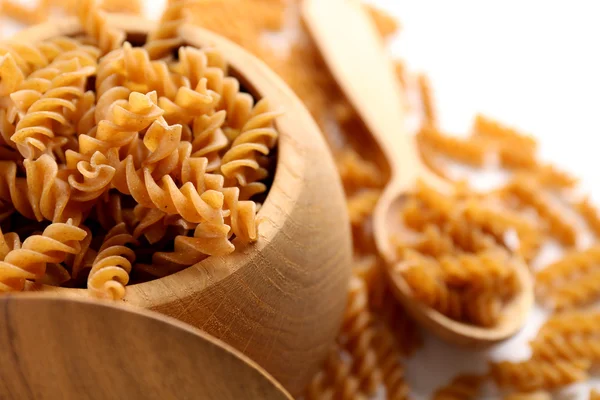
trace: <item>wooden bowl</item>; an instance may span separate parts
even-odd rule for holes
[[[300,392],[322,361],[340,326],[346,299],[346,292],[351,266],[351,238],[343,191],[331,156],[317,126],[301,102],[283,82],[265,64],[236,45],[213,33],[193,26],[183,25],[180,31],[187,44],[198,47],[213,45],[221,50],[229,62],[232,73],[257,97],[268,97],[273,105],[283,106],[285,114],[275,122],[280,133],[276,172],[273,185],[257,217],[265,220],[259,225],[259,242],[246,246],[236,242],[236,252],[224,257],[211,257],[178,273],[149,282],[128,286],[125,302],[162,313],[193,325],[233,346],[257,362],[277,379],[294,395]],[[76,19],[63,19],[35,26],[16,35],[16,40],[37,41],[61,35],[75,35],[83,31]],[[128,15],[111,15],[110,24],[125,30],[131,43],[141,43],[155,24],[146,20]],[[60,292],[67,295],[87,296],[87,291],[33,285],[35,290]]]
[[[0,343],[3,349],[0,353],[0,398],[5,399],[113,399],[117,398],[133,400],[172,399],[236,400],[241,399],[288,400],[292,399],[278,383],[251,360],[224,343],[188,325],[157,313],[113,303],[67,298],[55,295],[26,294],[3,296],[0,300]],[[16,368],[15,354],[19,360]]]

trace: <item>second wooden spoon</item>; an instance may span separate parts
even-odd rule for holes
[[[406,133],[403,115],[403,99],[391,62],[373,24],[364,11],[361,2],[354,0],[304,0],[302,8],[303,17],[332,74],[372,134],[390,165],[392,176],[374,211],[374,234],[378,249],[387,264],[394,293],[412,315],[416,319],[431,331],[449,342],[476,347],[492,344],[508,338],[518,332],[525,321],[533,303],[533,282],[527,267],[522,261],[515,263],[522,289],[505,308],[500,322],[492,328],[483,328],[451,319],[414,299],[409,286],[399,273],[392,271],[397,258],[390,239],[394,226],[399,223],[397,212],[406,194],[414,189],[419,179],[442,193],[451,191],[450,186],[426,168],[419,157],[419,151],[414,137]]]

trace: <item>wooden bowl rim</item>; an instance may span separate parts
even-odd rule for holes
[[[276,87],[283,96],[294,98],[292,110],[286,109],[275,123],[279,131],[279,136],[277,145],[278,157],[273,181],[265,200],[257,214],[257,221],[269,220],[273,223],[262,223],[259,232],[259,240],[252,244],[258,252],[268,244],[277,233],[275,226],[282,227],[288,217],[286,213],[276,212],[279,197],[284,196],[295,204],[303,188],[296,186],[286,186],[285,194],[277,190],[286,179],[291,175],[291,171],[279,167],[282,157],[295,156],[306,161],[294,142],[297,141],[282,128],[281,120],[288,115],[301,111],[310,114],[304,105],[287,85],[262,61],[235,43],[213,32],[191,24],[182,24],[179,31],[184,40],[184,45],[188,44],[191,36],[202,37],[201,42],[221,49],[235,76],[247,83],[255,94],[262,98],[267,86]],[[237,249],[231,254],[224,256],[210,256],[196,264],[170,275],[145,282],[128,285],[128,291],[139,289],[148,307],[156,304],[152,299],[146,298],[145,294],[152,292],[152,288],[162,284],[165,279],[182,278],[189,269],[205,269],[208,259],[223,267],[235,266],[215,274],[214,268],[208,273],[209,277],[204,282],[204,286],[196,288],[197,293],[204,290],[237,271],[250,260],[247,254],[242,254],[244,246],[238,239],[233,239]],[[82,32],[82,27],[76,17],[54,19],[29,27],[15,34],[11,40],[25,42],[46,40],[58,36],[73,36]],[[130,35],[147,35],[158,22],[138,16],[115,13],[107,15],[109,25],[124,30]],[[58,292],[79,297],[89,297],[88,289],[56,287],[29,282],[27,289],[33,291]],[[248,63],[269,77],[269,84],[259,83],[243,72]],[[230,57],[229,50],[244,56],[244,63],[237,62]],[[310,116],[314,131],[320,135],[320,130]],[[227,262],[237,253],[238,257],[235,262]],[[128,300],[127,293],[123,301]]]

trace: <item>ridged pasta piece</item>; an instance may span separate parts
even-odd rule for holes
[[[177,122],[183,124],[188,124],[192,121],[194,117],[204,115],[210,115],[215,109],[220,99],[220,95],[208,89],[207,84],[208,82],[206,78],[202,78],[198,84],[194,89],[182,86],[178,89],[174,100],[164,97],[159,98],[159,105],[165,112],[164,116],[167,121],[171,123]]]
[[[595,271],[588,273],[568,282],[557,288],[552,290],[547,296],[552,306],[558,310],[565,310],[590,304],[600,298],[600,269]]]
[[[87,234],[84,230],[73,225],[69,221],[65,223],[55,223],[48,226],[42,234],[30,236],[24,240],[20,248],[16,248],[10,251],[0,263],[0,291],[18,291],[23,290],[26,280],[35,280],[43,277],[47,263],[59,263],[63,261],[67,254],[75,254],[80,251],[80,241],[84,239]]]
[[[455,214],[456,208],[456,201],[452,198],[435,190],[434,188],[428,185],[424,181],[419,180],[416,185],[414,196],[418,201],[422,203],[424,207],[432,211],[435,215],[435,221],[444,222],[449,219]]]
[[[0,161],[0,199],[5,203],[10,204],[22,215],[29,219],[36,219],[29,199],[28,186],[27,180],[23,178],[17,178],[17,164],[13,161]]]
[[[20,67],[17,64],[12,54],[8,53],[0,56],[0,96],[7,96],[16,90],[25,78],[24,74]]]
[[[540,329],[538,333],[538,337],[543,337],[547,335],[600,335],[600,313],[587,310],[589,311],[575,311],[563,312],[552,315],[544,324]]]
[[[480,114],[477,114],[475,118],[473,126],[473,131],[475,135],[493,139],[514,147],[517,148],[526,148],[535,151],[537,148],[537,142],[534,137],[522,133],[516,130],[490,118]]]
[[[450,383],[436,390],[432,397],[432,400],[474,400],[478,398],[480,386],[484,380],[482,376],[466,374],[464,375],[460,375],[454,378]]]
[[[405,249],[409,248],[427,256],[436,257],[452,253],[456,250],[452,238],[442,232],[439,226],[431,224],[426,226],[421,233],[418,238],[414,243],[407,243],[396,236],[392,236],[392,241],[396,247],[396,252],[398,256],[401,256]]]
[[[97,6],[95,0],[83,0],[78,3],[77,12],[79,20],[86,33],[95,39],[100,49],[105,54],[120,47],[125,39],[125,33],[109,25],[107,21],[106,13]]]
[[[596,390],[598,389],[590,389],[589,400],[600,400],[600,391]]]
[[[347,197],[347,208],[351,224],[358,226],[361,224],[372,214],[381,194],[381,191],[377,189],[367,189]]]
[[[460,287],[468,286],[476,289],[485,290],[492,290],[504,286],[511,281],[515,273],[510,260],[507,255],[500,251],[486,251],[474,254],[464,254],[448,255],[441,257],[438,261],[440,269],[444,276],[444,280],[451,286]],[[516,288],[512,288],[512,292],[516,291]]]
[[[526,391],[532,391],[542,389],[550,390],[587,379],[587,371],[590,366],[589,362],[580,360],[570,361],[563,360],[550,362],[542,360],[530,360],[521,362],[510,362],[506,361],[492,364],[490,374],[497,385],[501,387],[513,388],[517,390]]]
[[[3,233],[0,228],[0,260],[4,260],[4,259],[9,252],[13,250],[21,247],[21,242],[19,237],[17,233],[11,232]]]
[[[360,391],[358,379],[351,373],[351,363],[342,357],[340,349],[334,346],[326,360],[323,370],[315,376],[313,380],[308,386],[305,395],[306,400],[338,399],[343,400],[367,400],[368,396]]]
[[[144,93],[153,91],[157,92],[158,97],[165,97],[169,99],[174,99],[179,90],[191,88],[187,77],[172,73],[169,68],[168,64],[163,60],[151,60],[148,51],[142,47],[133,47],[129,42],[125,42],[122,49],[123,70],[120,71],[126,77],[122,84],[131,90]],[[169,123],[184,122],[168,119]]]
[[[336,156],[336,163],[338,171],[347,193],[353,192],[359,188],[378,188],[383,185],[384,180],[375,164],[364,159],[354,150],[350,148],[346,148]]]
[[[88,161],[87,157],[83,156],[79,153],[73,152],[66,152],[66,168],[73,171],[68,177],[68,182],[72,189],[71,196],[72,201],[84,203],[97,199],[105,193],[109,188],[115,173],[115,168],[110,165],[107,157],[99,151],[94,153]]]
[[[592,203],[588,196],[580,201],[575,203],[574,207],[579,213],[582,217],[591,231],[596,237],[600,237],[600,214],[596,208]]]
[[[61,177],[57,162],[51,157],[47,155],[46,154],[34,161],[30,160],[25,160],[24,165],[26,172],[27,196],[36,220],[41,221],[45,219],[54,222],[65,222],[71,218],[76,226],[82,221],[83,208],[81,204],[73,204],[71,201],[71,189],[69,184],[65,179]]]
[[[413,296],[426,305],[453,319],[460,320],[463,316],[462,296],[457,290],[449,288],[442,280],[439,273],[435,271],[436,267],[433,265],[413,264],[401,272],[405,280],[410,287]]]
[[[506,189],[518,197],[521,202],[535,209],[541,219],[548,225],[548,229],[551,235],[555,237],[560,243],[566,246],[575,246],[577,239],[577,234],[574,223],[566,219],[563,213],[551,204],[546,193],[543,192],[541,187],[534,181],[521,176],[516,178],[508,185]]]
[[[189,46],[181,46],[178,51],[178,62],[170,66],[171,70],[183,76],[189,80],[191,87],[196,87],[207,74],[211,75],[211,71],[215,68],[227,73],[228,66],[226,61],[221,53],[214,48],[210,47],[199,49]]]
[[[372,341],[377,358],[379,368],[381,371],[387,400],[404,400],[409,398],[409,388],[405,380],[404,373],[404,368],[401,362],[402,352],[396,342],[392,333],[385,324],[374,324],[374,336]]]
[[[514,393],[503,397],[503,400],[552,400],[552,396],[548,392],[542,391],[532,392]]]
[[[123,95],[127,92],[128,100],[120,99],[112,103],[107,112],[106,119],[99,121],[94,136],[90,135],[79,135],[79,152],[84,155],[91,155],[98,151],[105,153],[111,148],[122,148],[128,145],[138,136],[138,132],[144,130],[160,117],[163,112],[157,105],[156,93],[153,92],[146,94],[135,92],[128,93],[128,89],[116,87],[108,91],[123,91]]]
[[[359,381],[361,390],[367,395],[371,395],[376,391],[382,380],[381,373],[378,367],[377,356],[373,349],[373,342],[374,332],[370,326],[373,322],[373,317],[369,309],[368,291],[365,282],[356,276],[352,276],[349,285],[349,289],[347,305],[344,318],[342,333],[345,339],[343,345],[352,356],[353,364],[353,372]]]
[[[484,141],[479,140],[475,138],[465,139],[444,134],[435,129],[431,126],[424,126],[419,132],[417,136],[418,140],[423,142],[432,147],[435,151],[459,162],[478,167],[483,166],[486,162],[490,153],[489,148]]]
[[[75,110],[71,113],[69,113],[67,117],[71,126],[73,126],[75,135],[88,134],[95,126],[95,114],[96,96],[94,91],[88,90],[75,102]]]
[[[496,210],[486,207],[479,202],[475,201],[468,201],[464,207],[463,211],[463,215],[466,220],[475,224],[488,233],[495,237],[499,242],[504,243],[506,239],[506,234],[512,230],[516,232],[519,239],[519,245],[516,251],[527,260],[533,259],[537,254],[542,244],[543,237],[539,229],[532,223],[517,214],[507,209]]]
[[[600,362],[600,340],[597,336],[583,335],[563,335],[550,333],[542,336],[539,336],[530,343],[532,351],[532,357],[545,360],[552,362],[558,360],[566,360],[571,361],[584,360],[594,363]]]
[[[584,275],[591,271],[600,264],[600,245],[595,245],[584,250],[573,250],[565,254],[562,259],[548,265],[540,271],[536,273],[536,283],[538,291],[542,293],[550,291],[553,287],[558,286],[562,283],[572,278]]]
[[[73,254],[68,254],[65,259],[64,263],[69,268],[71,276],[74,280],[78,278],[82,270],[88,267],[91,268],[92,265],[97,253],[95,250],[90,247],[93,237],[91,230],[86,226],[84,225],[80,227],[86,232],[86,237],[81,242],[80,252]]]
[[[124,223],[121,223],[109,231],[104,239],[104,241],[98,252],[88,277],[87,286],[91,293],[97,297],[118,300],[122,299],[125,295],[125,287],[129,281],[129,277],[136,255],[134,251],[126,245],[133,244],[137,242],[128,231]]]
[[[394,337],[396,339],[395,342],[400,352],[406,357],[412,356],[416,350],[423,346],[423,337],[418,325],[410,316],[401,303],[396,300],[389,287],[386,287],[382,295],[383,299],[380,306],[374,312],[381,318],[381,322]]]
[[[87,78],[95,72],[95,68],[91,66],[81,67],[77,58],[70,61],[60,61],[50,65],[56,67],[58,74],[49,83],[47,90],[38,92],[26,89],[15,92],[11,96],[17,107],[25,112],[16,126],[15,132],[10,138],[16,144],[23,157],[35,159],[45,152],[50,139],[55,136],[55,130],[60,126],[68,125],[68,121],[63,112],[65,108],[73,111],[76,107],[73,101],[83,96]]]
[[[269,104],[265,99],[261,99],[253,109],[250,117],[246,123],[242,128],[239,135],[233,141],[230,148],[224,155],[222,159],[221,171],[226,178],[235,179],[240,186],[245,186],[266,176],[266,172],[260,165],[257,159],[258,154],[265,156],[269,154],[271,148],[275,145],[278,135],[277,131],[273,126],[273,120],[282,114],[277,111],[271,111]]]
[[[544,187],[556,190],[574,188],[578,182],[578,179],[566,172],[559,169],[555,166],[550,164],[539,165],[532,172],[532,174],[539,183]]]
[[[193,139],[192,142],[192,157],[206,157],[208,161],[207,171],[212,172],[218,170],[221,164],[221,153],[231,144],[222,129],[226,116],[226,112],[222,110],[210,115],[204,115],[194,118],[192,124]]]
[[[465,319],[470,322],[478,326],[488,327],[492,327],[496,325],[500,318],[502,310],[502,298],[498,294],[488,290],[483,292],[475,291],[467,292],[463,297]]]
[[[181,45],[183,41],[178,32],[180,26],[186,22],[187,10],[189,0],[179,0],[169,2],[161,17],[157,28],[149,34],[145,46],[144,46],[152,59],[158,59],[166,56]]]

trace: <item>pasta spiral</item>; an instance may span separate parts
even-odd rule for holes
[[[115,148],[119,149],[128,145],[138,136],[138,132],[145,129],[161,116],[163,112],[156,104],[157,99],[155,92],[144,94],[136,92],[131,92],[128,96],[128,100],[121,99],[113,102],[109,108],[105,119],[99,121],[94,136],[90,135],[79,135],[79,152],[84,155],[91,155],[97,151],[105,153],[111,148]],[[107,92],[105,96],[112,92],[123,91],[124,88],[116,87]]]
[[[368,292],[364,281],[354,275],[350,281],[348,299],[343,326],[343,332],[346,337],[346,342],[345,346],[351,355],[354,363],[353,367],[356,375],[360,382],[361,390],[368,394],[373,394],[381,382],[381,374],[377,365],[377,356],[372,347],[372,342],[374,333],[370,326],[372,323],[372,316],[368,308]]]
[[[0,44],[0,55],[5,56],[10,54],[21,71],[26,76],[37,70],[45,68],[59,56],[66,60],[65,54],[78,49],[82,48],[82,43],[75,39],[66,37],[51,38],[37,43],[32,43],[13,41],[5,41]],[[96,52],[92,46],[86,46],[85,50],[89,52]]]
[[[76,226],[81,222],[83,209],[79,206],[74,206],[70,203],[71,197],[71,191],[69,183],[61,177],[56,160],[48,155],[44,155],[35,161],[25,160],[24,165],[26,170],[27,178],[28,197],[35,219],[41,221],[45,219],[54,222],[64,222],[71,218]]]
[[[94,0],[82,0],[78,5],[77,12],[81,25],[88,34],[95,39],[103,53],[105,54],[121,46],[125,39],[125,34],[124,32],[114,28],[108,24],[105,12],[99,9]]]
[[[54,64],[60,73],[52,79],[48,88],[44,93],[34,94],[29,91],[20,91],[13,94],[11,98],[22,107],[24,102],[28,103],[35,98],[26,109],[27,111],[17,123],[15,133],[11,136],[11,140],[16,143],[19,150],[25,158],[36,158],[46,151],[49,140],[54,137],[54,130],[53,123],[63,125],[69,124],[62,110],[65,108],[75,110],[74,100],[83,96],[83,89],[88,77],[95,72],[95,68],[91,66],[81,67],[78,60],[74,59],[73,61]],[[23,95],[34,98],[22,99]]]
[[[129,280],[129,274],[132,268],[132,264],[135,260],[135,252],[125,245],[137,243],[132,235],[128,233],[127,228],[123,222],[110,230],[106,236],[102,245],[99,250],[95,259],[87,281],[88,288],[94,296],[108,298],[115,300],[119,300],[123,298],[125,294],[125,287]]]
[[[523,203],[530,206],[536,210],[540,218],[547,223],[549,232],[564,245],[569,247],[575,245],[577,240],[577,233],[574,227],[576,225],[571,221],[566,219],[562,213],[550,202],[548,197],[534,181],[525,177],[517,177],[508,185],[507,190],[512,193]]]
[[[553,290],[548,296],[552,304],[555,309],[562,310],[581,306],[592,303],[600,297],[600,271],[594,271],[578,278],[566,283],[558,288]]]
[[[215,113],[210,116],[204,115],[194,118],[192,132],[193,132],[192,151],[192,157],[206,157],[208,160],[207,171],[211,172],[218,170],[221,164],[221,157],[220,153],[228,147],[229,141],[223,132],[222,127],[225,121],[226,116],[226,112],[222,110]]]
[[[166,9],[163,13],[157,28],[150,33],[145,47],[152,59],[158,59],[166,56],[174,49],[180,46],[183,42],[179,35],[178,30],[181,25],[186,21],[186,10],[189,0],[176,0],[169,3]]]
[[[552,389],[587,379],[587,371],[590,365],[588,361],[577,360],[573,361],[560,360],[550,362],[542,360],[530,360],[516,363],[506,361],[492,364],[491,369],[491,375],[497,385],[501,387],[511,387],[518,390],[527,391],[531,391],[541,389]]]
[[[402,352],[395,342],[393,335],[384,324],[376,324],[374,327],[374,337],[372,342],[377,356],[378,364],[382,374],[383,381],[386,391],[386,397],[390,400],[404,400],[409,398],[409,389],[404,377],[404,368],[401,363]]]
[[[449,384],[437,390],[432,397],[433,400],[476,400],[479,393],[479,388],[483,380],[481,376],[475,375],[460,375],[452,380]]]
[[[551,288],[561,284],[568,279],[581,276],[591,271],[600,261],[600,246],[596,245],[584,250],[573,250],[569,252],[561,259],[545,267],[536,274],[536,281],[537,287],[540,292],[548,292]]]
[[[334,347],[331,351],[325,363],[324,369],[321,373],[316,375],[312,382],[308,386],[305,396],[307,400],[319,400],[328,398],[346,400],[366,400],[367,396],[360,391],[358,379],[352,375],[350,362],[342,358],[340,352],[339,348]]]
[[[29,198],[27,179],[17,178],[17,164],[13,161],[0,161],[0,199],[4,202],[11,205],[22,215],[29,219],[36,219]]]
[[[63,261],[67,254],[76,254],[80,249],[80,241],[84,239],[87,234],[84,230],[73,225],[69,220],[67,223],[55,223],[50,225],[39,235],[33,235],[24,240],[20,248],[16,248],[7,253],[0,263],[0,291],[16,291],[23,290],[26,280],[33,280],[43,278],[47,263],[59,263]]]
[[[270,111],[268,102],[265,100],[260,100],[253,109],[250,117],[241,130],[239,135],[233,141],[231,147],[224,155],[222,160],[221,171],[226,178],[235,179],[241,186],[245,186],[266,175],[266,171],[259,166],[256,153],[264,155],[268,155],[271,148],[274,146],[277,139],[277,132],[272,126],[273,120],[281,113],[274,111]]]
[[[555,335],[549,334],[538,338],[531,342],[533,357],[549,361],[564,360],[572,361],[581,360],[587,360],[591,362],[596,362],[600,361],[600,339],[594,336],[584,335]]]
[[[8,96],[16,90],[25,78],[24,74],[17,64],[12,54],[8,52],[7,54],[0,56],[0,96]]]

